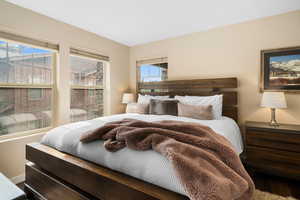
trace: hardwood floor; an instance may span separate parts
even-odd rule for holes
[[[272,193],[287,197],[288,196],[294,197],[295,198],[300,199],[300,181],[290,180],[292,179],[283,178],[275,176],[268,175],[260,173],[250,173],[251,176],[255,184],[256,188],[262,191],[266,191]]]
[[[297,181],[279,177],[273,176],[268,175],[260,173],[255,173],[251,172],[250,174],[255,184],[257,189],[258,189],[283,196],[291,196],[300,200],[300,181]],[[22,189],[24,188],[24,183],[21,183],[17,185]]]

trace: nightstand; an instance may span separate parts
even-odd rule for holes
[[[246,122],[245,128],[246,132],[245,134],[246,144],[246,156],[244,162],[247,166],[251,167],[255,171],[259,171],[270,174],[279,176],[292,178],[300,180],[300,125],[294,125],[282,124],[278,127],[271,127],[268,123],[260,122]]]

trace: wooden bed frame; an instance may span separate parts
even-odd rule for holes
[[[182,195],[132,177],[124,174],[59,151],[45,145],[38,143],[26,145],[26,158],[28,161],[26,165],[26,171],[25,190],[28,196],[37,199],[60,200],[84,200],[88,199],[103,200],[152,200],[156,199],[169,200],[188,200],[189,198]],[[170,81],[143,83],[138,84],[137,93],[156,95],[195,95],[204,96],[216,94],[223,94],[223,115],[233,118],[237,121],[238,117],[237,102],[237,91],[227,90],[237,88],[237,78],[223,78],[219,79],[207,79]]]

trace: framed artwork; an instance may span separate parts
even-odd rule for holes
[[[261,51],[261,91],[277,91],[296,92],[300,92],[300,46],[296,47],[293,47],[276,49],[264,50]]]

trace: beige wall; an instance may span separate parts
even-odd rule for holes
[[[216,78],[214,77],[238,77],[239,81],[239,109],[241,122],[248,120],[253,120],[268,121],[270,116],[269,110],[259,107],[261,96],[259,92],[260,64],[260,50],[300,45],[300,11],[285,14],[239,24],[231,25],[203,32],[195,33],[179,37],[137,46],[130,48],[130,81],[131,89],[135,92],[135,86],[136,69],[135,64],[136,60],[163,57],[168,57],[169,64],[168,79]],[[288,109],[278,111],[278,119],[281,122],[300,123],[300,94],[287,94]]]
[[[46,40],[60,45],[61,49],[59,53],[58,67],[62,67],[61,74],[58,74],[59,86],[65,89],[69,87],[66,83],[68,80],[68,54],[70,46],[97,53],[110,57],[111,62],[108,71],[109,72],[107,81],[109,82],[107,93],[107,101],[106,114],[123,112],[124,107],[120,104],[122,94],[129,86],[128,68],[129,64],[129,47],[120,44],[72,26],[63,23],[14,5],[4,1],[0,1],[0,30],[10,32],[24,36],[30,37],[35,39]],[[24,154],[25,144],[31,142],[39,141],[40,136],[36,135],[31,137],[20,138],[10,141],[0,141],[0,172],[2,172],[11,178],[19,175],[24,172]],[[62,92],[58,94],[59,98],[63,100],[58,106],[60,108],[57,113],[59,115],[57,124],[67,123],[68,115],[63,108],[70,105],[69,92]]]

